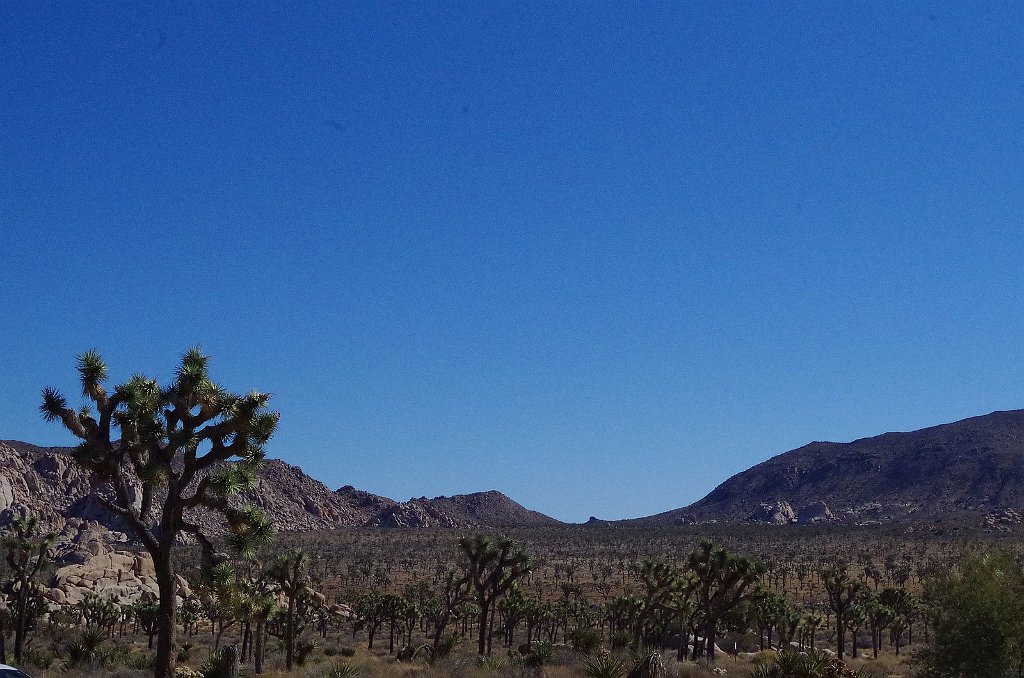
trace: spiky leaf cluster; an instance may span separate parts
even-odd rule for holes
[[[192,533],[206,546],[210,544],[199,532],[199,527],[186,520],[187,510],[202,507],[225,514],[233,545],[243,552],[266,540],[271,524],[260,512],[247,508],[233,508],[228,499],[254,486],[265,457],[265,445],[273,434],[280,415],[267,409],[270,394],[253,391],[243,395],[231,394],[209,376],[209,357],[193,347],[182,356],[172,383],[162,388],[157,380],[138,373],[109,391],[104,385],[108,378],[108,368],[96,350],[87,351],[76,357],[82,393],[91,403],[77,412],[69,406],[68,400],[58,389],[45,388],[40,410],[47,421],[59,421],[83,442],[75,450],[74,459],[112,489],[114,498],[98,497],[108,508],[124,518],[151,550],[180,532]],[[159,520],[153,511],[157,487],[165,497]],[[142,486],[141,501],[136,500],[134,488]]]

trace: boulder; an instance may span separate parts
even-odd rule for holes
[[[13,505],[15,501],[15,496],[14,489],[9,479],[3,476],[0,476],[0,510],[4,510],[7,509]]]
[[[825,502],[819,500],[799,509],[797,516],[799,524],[812,524],[833,522],[837,519]]]
[[[796,513],[787,501],[777,501],[773,504],[767,503],[762,503],[749,515],[748,520],[755,522],[776,525],[782,525],[796,522],[797,518]]]

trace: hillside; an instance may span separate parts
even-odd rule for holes
[[[348,486],[332,491],[297,467],[278,460],[269,460],[262,472],[257,487],[239,497],[241,502],[254,503],[270,515],[279,531],[305,531],[347,527],[464,527],[501,528],[560,524],[556,520],[525,508],[499,492],[493,491],[447,497],[413,499],[402,503]],[[96,521],[118,530],[122,528],[92,495],[88,476],[68,458],[72,448],[37,446],[19,441],[0,441],[0,525],[7,523],[13,515],[29,512],[56,526],[70,517]],[[221,522],[208,515],[199,514],[192,517],[216,532]]]
[[[994,413],[910,432],[892,432],[847,443],[815,442],[774,457],[726,480],[704,498],[689,506],[631,522],[661,523],[724,522],[837,522],[853,524],[894,521],[937,522],[948,519],[979,520],[992,524],[1018,522],[1017,510],[1024,506],[1024,409]]]

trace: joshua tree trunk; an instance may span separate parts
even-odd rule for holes
[[[286,637],[285,641],[286,651],[286,671],[291,671],[293,666],[294,656],[295,634],[295,626],[294,619],[295,615],[294,602],[294,597],[289,597],[286,615]]]
[[[480,604],[480,613],[478,621],[478,654],[482,656],[486,655],[487,643],[487,632],[489,616],[489,609],[484,601],[478,599],[478,604]]]
[[[265,632],[263,619],[259,619],[256,624],[254,644],[253,657],[254,673],[258,675],[263,673],[263,660],[264,648],[263,648]]]
[[[837,612],[836,620],[837,657],[841,660],[844,658],[845,648],[845,628],[843,616]]]
[[[162,544],[157,553],[153,553],[154,567],[159,590],[159,599],[157,615],[157,644],[154,678],[172,678],[174,671],[174,659],[173,650],[176,629],[175,618],[176,598],[173,566],[171,562],[169,545],[165,548]]]
[[[490,656],[492,649],[492,645],[494,625],[496,610],[492,609],[489,619],[487,637],[487,655]]]
[[[705,630],[705,639],[704,639],[706,655],[710,661],[714,662],[716,658],[715,655],[716,628],[718,621],[713,619],[709,621]]]
[[[677,658],[680,662],[686,659],[689,641],[689,631],[685,619],[681,622],[680,631],[680,637]]]
[[[432,644],[435,651],[435,655],[436,657],[436,652],[440,645],[443,634],[447,624],[446,620],[442,622],[440,619],[434,623],[433,638],[433,642]]]
[[[20,588],[17,593],[16,603],[15,628],[14,657],[16,662],[21,663],[25,635],[28,624],[28,611],[29,583],[22,579]]]
[[[242,642],[241,649],[241,661],[246,662],[251,650],[251,626],[249,622],[246,622],[243,626]]]
[[[3,617],[4,616],[0,615],[0,663],[6,664],[7,662],[6,654],[5,637],[6,632],[4,628],[3,621]]]

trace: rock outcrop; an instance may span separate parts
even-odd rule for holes
[[[129,540],[126,534],[109,530],[100,523],[70,517],[58,537],[55,548],[56,568],[42,593],[52,606],[73,606],[92,596],[122,604],[128,604],[141,600],[155,601],[159,593],[152,560],[148,553],[129,550]],[[182,599],[192,596],[192,592],[184,578],[177,576],[178,594]]]
[[[836,518],[824,501],[815,501],[799,509],[797,513],[797,522],[801,524],[814,524],[835,522]]]
[[[365,526],[372,527],[413,528],[442,527],[467,527],[450,516],[435,510],[431,507],[409,502],[411,503],[398,503],[386,508],[368,521]]]
[[[753,522],[764,523],[774,525],[782,525],[792,523],[797,521],[797,516],[789,503],[785,501],[778,501],[773,503],[762,503],[752,511],[747,519]]]
[[[306,531],[350,527],[509,527],[560,524],[553,519],[526,509],[499,492],[494,491],[429,499],[421,498],[402,503],[347,486],[333,492],[297,467],[278,460],[268,460],[255,487],[232,501],[255,504],[270,516],[278,531]],[[17,516],[34,515],[49,529],[62,530],[67,525],[102,525],[123,536],[128,530],[118,517],[111,514],[98,499],[90,478],[71,458],[71,448],[44,448],[16,441],[0,441],[0,529]],[[202,526],[207,534],[223,533],[224,523],[220,516],[199,510],[188,513],[189,520]],[[132,488],[135,494],[141,497],[141,488]]]

